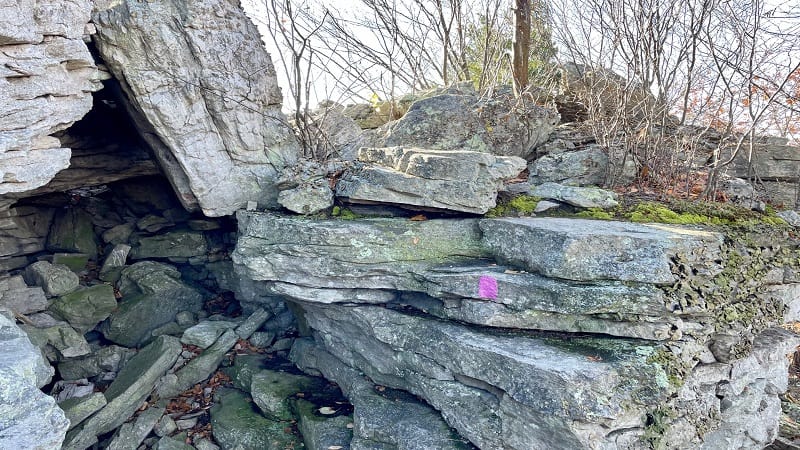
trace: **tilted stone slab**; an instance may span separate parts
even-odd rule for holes
[[[670,265],[671,259],[678,254],[691,254],[696,261],[722,270],[721,264],[713,262],[720,258],[720,247],[723,241],[721,234],[690,229],[650,224],[648,225],[623,222],[552,218],[504,218],[500,219],[485,219],[480,222],[484,242],[499,261],[550,277],[579,281],[611,280],[628,281],[657,284],[670,284],[676,280]]]
[[[179,339],[169,336],[160,336],[131,359],[120,372],[114,381],[104,393],[108,404],[102,409],[68,434],[64,445],[64,449],[84,449],[96,442],[96,436],[110,432],[127,421],[130,417],[150,394],[156,382],[176,361],[182,349]]]
[[[296,161],[301,149],[280,111],[281,96],[272,62],[262,44],[258,31],[236,1],[222,0],[144,2],[126,0],[111,3],[94,14],[93,21],[98,30],[94,41],[103,60],[118,80],[130,101],[128,108],[138,128],[149,145],[185,207],[193,210],[202,209],[206,216],[224,216],[244,207],[248,201],[255,201],[262,207],[275,206],[278,192],[275,183],[279,171]],[[242,64],[260,69],[253,71],[243,70]]]
[[[431,220],[419,222],[393,219],[369,219],[353,221],[333,220],[311,220],[265,213],[239,211],[237,215],[240,230],[237,246],[232,258],[242,276],[256,281],[279,281],[307,287],[325,288],[420,289],[419,283],[410,275],[433,265],[486,256],[482,246],[476,220]]]
[[[305,305],[306,318],[328,351],[378,384],[406,390],[420,396],[441,412],[444,418],[464,436],[480,448],[542,448],[546,445],[554,445],[558,448],[587,448],[599,438],[610,444],[620,434],[628,433],[637,437],[643,433],[646,409],[666,399],[671,389],[662,366],[648,361],[658,347],[643,341],[576,337],[569,341],[520,333],[480,331],[456,324],[401,313],[383,308]]]
[[[389,203],[407,207],[433,208],[470,213],[483,214],[496,205],[497,193],[504,180],[517,176],[527,165],[520,157],[503,157],[472,151],[445,151],[398,147],[370,148],[359,149],[358,158],[363,164],[346,173],[337,183],[337,196],[358,203]]]

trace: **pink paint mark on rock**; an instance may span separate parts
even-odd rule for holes
[[[498,292],[497,282],[495,278],[488,276],[481,276],[479,279],[478,292],[478,297],[489,299],[496,300]]]

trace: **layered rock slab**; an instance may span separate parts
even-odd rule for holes
[[[53,370],[44,360],[38,348],[34,347],[23,331],[4,315],[0,314],[0,401],[0,448],[17,449],[59,449],[70,424],[63,412],[56,404],[54,398],[43,393],[38,389],[50,381]]]
[[[309,306],[304,307],[309,325],[317,331],[326,350],[379,384],[408,391],[420,396],[441,412],[449,423],[480,448],[590,448],[590,443],[610,443],[628,433],[636,438],[643,433],[645,411],[664,400],[669,392],[667,375],[663,368],[648,361],[658,346],[641,341],[577,338],[567,344],[556,339],[471,329],[454,323],[447,323],[377,307]]]
[[[263,206],[275,206],[278,192],[274,185],[278,172],[296,160],[300,149],[280,110],[281,97],[272,63],[261,43],[260,35],[236,1],[228,0],[142,2],[127,0],[95,13],[93,20],[99,30],[95,40],[102,57],[126,92],[137,126],[147,140],[185,207],[202,210],[207,216],[229,215],[252,200]]]
[[[0,129],[0,193],[17,195],[45,185],[61,170],[68,167],[71,153],[69,148],[64,148],[52,134],[67,128],[86,114],[92,107],[92,92],[100,90],[102,76],[83,40],[92,7],[88,0],[70,0],[61,2],[25,0],[3,7],[0,19],[0,70],[0,115],[3,119]]]
[[[358,152],[358,159],[361,163],[342,177],[337,184],[337,196],[356,203],[390,203],[406,207],[431,208],[470,213],[483,214],[496,205],[496,198],[503,181],[513,178],[525,169],[526,162],[518,157],[502,157],[480,152],[461,150],[446,151],[398,147],[372,148],[363,147]]]

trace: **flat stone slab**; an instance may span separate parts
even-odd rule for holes
[[[446,262],[486,256],[480,237],[480,232],[475,219],[414,221],[395,219],[331,220],[311,220],[265,213],[238,211],[237,216],[239,223],[239,238],[232,258],[242,276],[259,281],[279,281],[307,287],[334,288],[409,289],[418,284],[410,274]]]
[[[337,196],[358,203],[370,202],[387,203],[410,207],[422,207],[481,214],[495,206],[497,193],[504,180],[513,178],[526,168],[526,161],[518,157],[505,157],[472,151],[448,151],[398,147],[376,148],[363,147],[358,151],[358,158],[363,164],[346,173],[337,184]]]
[[[712,262],[720,258],[720,246],[724,242],[721,234],[678,227],[610,221],[554,218],[504,218],[481,220],[480,225],[483,235],[483,241],[499,261],[514,266],[550,277],[579,281],[612,280],[659,284],[669,284],[677,280],[670,265],[671,258],[678,254],[691,254],[698,265],[703,264],[722,268],[719,263]]]

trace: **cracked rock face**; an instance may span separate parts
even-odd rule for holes
[[[89,0],[73,0],[47,1],[21,0],[0,8],[0,135],[0,194],[14,194],[29,191],[46,184],[61,170],[68,166],[71,153],[69,148],[64,148],[52,134],[67,128],[86,114],[92,107],[92,93],[103,87],[99,82],[102,78],[83,40],[91,9]]]
[[[113,3],[109,9],[100,10],[92,17],[99,31],[95,39],[100,53],[128,97],[128,108],[186,208],[192,210],[200,209],[208,216],[229,215],[254,200],[261,206],[275,206],[277,198],[275,180],[279,171],[295,162],[300,150],[280,111],[281,96],[272,63],[255,28],[235,0],[222,0],[143,2],[128,0]]]

